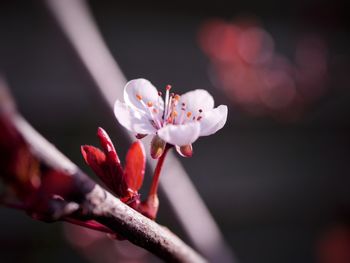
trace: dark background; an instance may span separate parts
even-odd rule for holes
[[[144,77],[160,88],[169,83],[180,93],[197,88],[207,89],[214,97],[217,104],[229,104],[229,118],[225,128],[216,135],[201,139],[194,144],[195,155],[190,159],[180,159],[221,229],[230,246],[242,263],[269,262],[320,262],[317,256],[320,242],[333,227],[340,226],[347,228],[350,220],[350,163],[350,141],[349,136],[350,126],[349,31],[345,1],[229,1],[217,0],[208,3],[200,1],[179,1],[154,3],[130,1],[123,2],[93,1],[89,3],[106,43],[128,79]],[[82,161],[79,148],[83,144],[98,144],[94,134],[98,125],[112,131],[116,121],[99,97],[91,78],[73,50],[41,1],[1,1],[0,6],[0,68],[16,99],[20,110],[30,123],[84,170],[92,174]],[[209,61],[199,48],[197,36],[201,24],[209,18],[220,17],[228,21],[247,14],[256,17],[275,40],[278,51],[287,56],[291,55],[297,36],[307,31],[316,32],[322,36],[328,44],[329,60],[329,81],[327,93],[309,108],[296,122],[281,122],[269,117],[253,117],[239,110],[210,80],[208,73]],[[88,262],[66,242],[61,230],[61,223],[45,224],[33,220],[18,211],[0,208],[0,262]],[[170,227],[176,233],[181,233],[168,210],[164,201],[161,205],[159,222]],[[122,157],[128,147],[122,134],[112,133],[112,137]]]

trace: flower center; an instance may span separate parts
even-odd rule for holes
[[[140,94],[136,94],[136,98],[149,113],[151,120],[150,120],[152,124],[157,130],[168,124],[174,124],[176,125],[185,124],[186,122],[199,121],[202,119],[202,109],[199,109],[198,115],[190,111],[187,111],[186,107],[187,107],[186,103],[181,103],[181,107],[178,106],[181,96],[174,93],[169,93],[173,86],[167,85],[165,89],[165,102],[163,108],[161,102],[162,92],[158,90],[158,98],[156,102],[152,101],[145,101]],[[180,112],[177,111],[180,110]]]

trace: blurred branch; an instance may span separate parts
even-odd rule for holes
[[[6,89],[0,84],[0,126],[1,130],[0,143],[0,156],[9,158],[0,161],[0,176],[5,183],[5,188],[11,189],[10,193],[16,192],[15,196],[23,205],[23,209],[31,216],[42,221],[51,222],[61,220],[73,222],[69,218],[83,222],[94,220],[113,232],[126,238],[134,244],[142,247],[169,262],[206,262],[203,258],[167,229],[150,220],[123,203],[117,198],[95,183],[76,166],[38,133],[16,112],[14,104]],[[33,166],[36,169],[28,169]]]
[[[46,0],[47,5],[55,18],[59,26],[75,50],[95,82],[99,90],[111,109],[113,109],[114,100],[123,98],[123,90],[126,80],[118,65],[105,44],[87,5],[84,0]],[[162,189],[173,208],[179,220],[190,239],[196,248],[211,261],[226,263],[234,261],[232,253],[226,244],[224,239],[215,221],[180,163],[172,153],[169,153],[166,164],[163,168],[162,174],[166,174],[166,176],[161,176],[160,184]],[[148,160],[152,168],[155,169],[155,162],[149,156]],[[150,144],[147,140],[144,144],[148,148]],[[134,137],[131,133],[127,133],[130,139]]]

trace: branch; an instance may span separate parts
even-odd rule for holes
[[[0,162],[0,178],[4,180],[7,186],[15,188],[19,198],[23,202],[26,212],[34,218],[50,222],[72,218],[83,221],[94,220],[105,226],[114,232],[120,234],[131,242],[153,253],[168,262],[206,262],[203,258],[170,231],[132,209],[93,181],[68,159],[31,127],[15,110],[11,99],[0,84],[0,126],[1,130],[0,143],[0,156],[9,156],[9,160],[18,160],[22,153],[26,153],[25,149],[29,149],[30,156],[25,155],[25,160],[29,160],[33,163],[38,163],[39,170],[34,173],[21,169],[22,173],[18,175],[18,168],[29,167],[23,165],[22,158],[20,165],[17,161],[14,166],[10,163]],[[37,186],[39,181],[32,176],[40,174],[40,186]],[[20,175],[22,180],[16,180]],[[25,191],[20,192],[23,187]],[[53,172],[54,176],[50,177]]]
[[[179,238],[166,228],[160,226],[155,222],[145,217],[129,207],[97,185],[92,192],[87,195],[84,205],[91,213],[92,217],[97,221],[102,223],[119,234],[126,237],[132,242],[150,251],[169,262],[205,262],[205,260],[185,244]]]

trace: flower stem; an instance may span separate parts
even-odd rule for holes
[[[144,215],[153,220],[155,219],[158,211],[159,203],[158,197],[157,194],[159,182],[160,174],[166,155],[170,148],[172,148],[172,145],[166,144],[163,154],[159,157],[157,165],[155,169],[150,190],[147,199],[143,202],[141,204],[140,208],[140,212]]]
[[[166,156],[168,152],[172,147],[172,145],[167,144],[165,147],[163,154],[159,157],[154,173],[150,190],[149,195],[150,196],[158,195],[157,194],[158,188],[160,175],[163,164]]]

